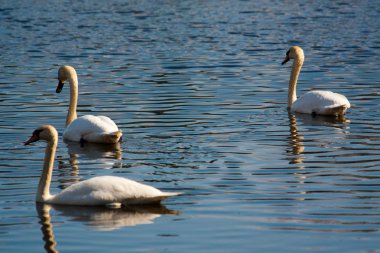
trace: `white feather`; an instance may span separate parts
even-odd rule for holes
[[[113,176],[99,176],[72,185],[47,200],[47,203],[58,204],[81,205],[107,205],[112,203],[131,204],[143,204],[159,202],[168,197],[178,195],[179,193],[170,192],[172,193],[163,192],[151,186],[139,183],[135,181],[125,178]]]
[[[340,94],[329,91],[311,91],[304,94],[300,97],[293,103],[291,107],[291,111],[295,112],[311,114],[329,115],[332,109],[340,107],[345,105],[345,110],[350,108],[350,104],[347,98]]]
[[[80,141],[82,138],[87,140],[85,141],[90,141],[89,136],[100,134],[98,135],[110,134],[119,131],[117,126],[110,118],[105,116],[101,116],[85,115],[74,120],[71,124],[67,126],[63,133],[63,138],[72,141]]]

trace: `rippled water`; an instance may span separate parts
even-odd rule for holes
[[[0,252],[201,252],[380,252],[380,112],[379,108],[380,66],[380,6],[377,1],[114,1],[0,1],[0,101]],[[91,145],[83,147],[65,143],[60,139],[51,189],[56,192],[76,181],[99,175],[119,175],[150,184],[160,189],[185,192],[183,196],[169,199],[157,208],[115,209],[48,206],[35,204],[34,198],[42,163],[44,143],[24,147],[23,143],[37,126],[48,123],[54,125],[62,134],[69,98],[67,86],[60,95],[55,93],[58,66],[71,64],[77,69],[80,85],[78,114],[105,114],[114,119],[124,133],[124,140],[118,147]],[[312,89],[327,89],[345,94],[351,102],[352,107],[343,121],[333,119],[289,114],[286,109],[287,87],[291,65],[280,66],[290,45],[302,45],[306,56],[298,87],[299,94]]]

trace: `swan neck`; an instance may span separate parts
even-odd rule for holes
[[[76,109],[77,111],[78,90],[78,80],[76,74],[69,79],[70,87],[70,103],[65,126],[66,127],[73,121],[77,118],[77,114]]]
[[[36,199],[37,202],[45,202],[51,197],[50,192],[50,185],[51,181],[54,162],[57,145],[57,138],[55,135],[48,143],[46,148],[45,151],[45,155],[43,168],[39,183],[38,188]]]
[[[290,108],[293,103],[297,100],[296,92],[296,88],[299,75],[303,64],[304,59],[303,57],[299,57],[295,59],[294,60],[294,61],[290,77],[288,92],[288,108]]]

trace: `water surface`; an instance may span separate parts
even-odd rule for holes
[[[379,252],[380,210],[380,112],[379,108],[380,38],[380,5],[375,1],[306,2],[302,1],[113,1],[96,2],[1,1],[0,14],[0,135],[0,251],[5,252],[278,252]],[[77,208],[36,205],[34,199],[42,164],[44,143],[24,147],[23,143],[40,124],[53,124],[62,134],[69,98],[68,86],[59,94],[55,93],[58,67],[64,64],[74,65],[79,75],[80,91],[78,114],[103,114],[112,118],[124,132],[124,142],[115,146],[90,145],[83,148],[76,144],[59,141],[51,191],[56,192],[77,181],[100,175],[114,175],[126,177],[169,191],[183,191],[185,195],[166,200],[163,206],[152,209],[131,209]],[[288,114],[286,109],[287,87],[291,64],[280,66],[288,48],[294,44],[303,47],[306,59],[300,76],[298,94],[314,89],[327,89],[347,95],[352,106],[344,120]]]

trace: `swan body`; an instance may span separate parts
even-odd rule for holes
[[[110,143],[116,143],[121,140],[122,134],[115,123],[108,117],[104,116],[99,116],[87,115],[77,118],[76,107],[77,109],[78,91],[78,81],[76,72],[74,68],[70,66],[62,66],[58,72],[58,77],[59,83],[56,90],[57,94],[61,92],[65,82],[68,81],[70,85],[70,103],[66,121],[65,129],[63,133],[63,138],[70,141],[81,142]]]
[[[101,176],[82,181],[71,185],[56,195],[50,195],[50,184],[51,180],[55,154],[58,140],[58,135],[56,130],[53,126],[45,125],[38,128],[34,131],[32,137],[24,144],[26,145],[39,140],[43,140],[47,141],[47,146],[45,152],[44,164],[42,173],[38,187],[36,198],[37,202],[52,204],[77,205],[92,206],[102,205],[115,207],[119,207],[123,205],[158,204],[163,200],[171,196],[179,195],[181,193],[173,192],[163,192],[151,186],[139,183],[129,179],[113,176]]]
[[[103,116],[86,115],[78,118],[70,123],[66,128],[63,133],[63,138],[67,140],[78,142],[83,140],[85,141],[99,143],[116,143],[120,139],[120,135],[119,130],[117,126],[109,117]]]
[[[304,94],[300,97],[292,104],[291,109],[292,111],[296,112],[309,114],[328,115],[334,115],[336,114],[343,115],[350,106],[350,104],[346,97],[340,94],[329,91],[324,91],[314,90],[316,91],[311,91]]]
[[[288,107],[292,112],[309,114],[318,115],[328,115],[343,116],[350,107],[350,103],[347,98],[343,95],[329,91],[321,91],[317,90],[308,92],[303,95],[297,99],[296,93],[296,89],[298,77],[304,61],[304,54],[302,48],[296,46],[292,46],[289,50],[286,55],[286,59],[281,63],[284,64],[291,59],[294,59],[292,70],[290,77],[289,85],[288,98]]]
[[[73,184],[59,193],[47,199],[46,203],[57,204],[82,205],[108,205],[117,206],[118,203],[126,205],[137,204],[145,204],[158,203],[162,200],[170,196],[179,195],[176,193],[164,193],[157,189],[148,185],[145,185],[129,179],[113,176],[99,176]]]

